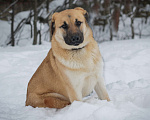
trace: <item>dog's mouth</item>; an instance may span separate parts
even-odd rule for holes
[[[80,50],[86,47],[84,46],[80,48],[72,48],[71,50],[75,51]]]

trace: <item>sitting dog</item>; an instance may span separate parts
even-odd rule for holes
[[[87,13],[83,8],[77,7],[78,8],[65,10],[61,12],[53,14],[50,26],[51,28],[51,33],[52,37],[51,42],[52,47],[43,61],[34,74],[28,84],[26,102],[26,106],[30,105],[34,107],[62,108],[70,104],[74,101],[82,101],[82,98],[88,95],[95,89],[99,99],[110,101],[104,82],[103,75],[103,61],[96,41],[94,40],[92,31],[89,26],[86,19]]]

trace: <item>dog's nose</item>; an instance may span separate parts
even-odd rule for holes
[[[82,33],[80,33],[70,34],[72,33],[68,34],[65,36],[64,35],[64,40],[67,45],[70,45],[77,46],[83,42],[84,38]]]
[[[83,42],[80,38],[80,36],[76,35],[72,36],[71,37],[71,41],[70,41],[72,45],[75,45],[76,46]]]
[[[71,38],[71,42],[75,43],[80,41],[80,37],[78,36],[72,36]]]

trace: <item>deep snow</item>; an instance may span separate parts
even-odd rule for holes
[[[51,44],[49,43],[40,46],[12,47],[0,48],[0,120],[64,120],[150,120],[150,39],[142,39],[140,40],[130,40],[109,42],[105,42],[99,45],[105,63],[104,74],[106,84],[107,88],[111,101],[99,100],[95,92],[88,97],[84,98],[84,102],[78,102],[76,101],[72,104],[64,108],[59,110],[47,108],[33,108],[29,106],[25,108],[26,92],[28,82],[35,71],[39,65],[45,57],[47,53],[50,48]]]

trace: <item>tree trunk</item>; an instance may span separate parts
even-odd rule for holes
[[[39,39],[39,45],[41,45],[42,44],[41,39],[41,30],[38,31]]]
[[[73,8],[72,7],[73,0],[69,0],[69,9]]]
[[[47,12],[48,14],[49,12],[49,0],[47,0],[46,6]]]
[[[32,25],[30,21],[31,32],[30,30],[31,33],[30,34],[31,39],[33,35],[32,34]]]
[[[34,36],[33,45],[36,45],[37,43],[37,0],[34,0]]]
[[[12,16],[11,21],[11,46],[15,46],[14,31],[14,5],[13,4],[12,9],[11,18]],[[14,2],[14,0],[11,1]]]
[[[135,18],[131,17],[131,30],[132,36],[131,36],[133,40],[134,38],[134,19]]]
[[[114,7],[114,11],[112,16],[113,18],[112,17],[113,23],[113,29],[117,34],[118,30],[119,24],[120,10],[118,6],[119,5],[115,5]]]
[[[113,35],[112,28],[112,19],[109,20],[110,24],[109,28],[110,30],[110,41],[114,40],[113,39]]]

